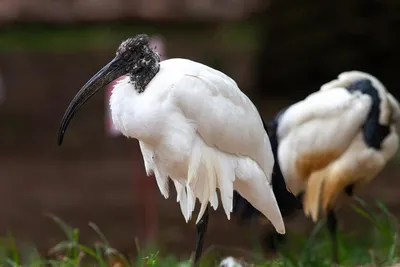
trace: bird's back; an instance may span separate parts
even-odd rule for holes
[[[217,74],[233,85],[237,85],[237,83],[230,77],[224,73],[211,67],[206,65],[199,62],[188,59],[182,58],[170,58],[160,62],[160,67],[166,69],[170,69],[173,71],[188,73],[190,73],[194,74],[199,72],[200,71],[213,72]]]

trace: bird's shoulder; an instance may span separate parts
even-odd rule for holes
[[[186,59],[174,58],[160,62],[160,75],[168,86],[167,87],[172,94],[178,98],[191,95],[201,96],[201,99],[214,98],[221,98],[220,102],[223,100],[228,101],[235,105],[248,106],[253,108],[248,98],[240,89],[235,81],[231,77],[220,71],[198,62]]]

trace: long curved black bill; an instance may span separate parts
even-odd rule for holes
[[[80,108],[94,95],[102,88],[113,81],[126,73],[125,69],[125,62],[118,56],[117,56],[105,66],[98,72],[80,89],[71,102],[63,116],[59,129],[58,136],[58,143],[59,147],[62,144],[64,135],[67,128],[69,124],[73,117]]]

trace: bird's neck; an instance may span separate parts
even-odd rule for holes
[[[139,71],[133,74],[129,74],[130,78],[130,82],[134,85],[135,89],[140,93],[144,92],[146,87],[159,71],[160,69],[160,57],[156,52],[151,49],[148,50],[140,60],[137,64],[142,65]]]

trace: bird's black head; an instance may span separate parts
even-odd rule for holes
[[[148,84],[158,72],[160,59],[159,55],[149,46],[149,37],[145,34],[140,34],[122,42],[118,48],[115,57],[89,80],[79,91],[71,102],[63,117],[59,130],[58,139],[58,144],[61,145],[67,126],[77,111],[97,92],[102,88],[121,76],[128,75],[135,90],[139,93],[143,92]]]
[[[124,72],[130,76],[132,81],[137,85],[137,90],[142,91],[147,84],[141,84],[144,82],[137,78],[138,73],[142,75],[148,72],[152,72],[152,69],[158,68],[158,63],[160,62],[160,58],[157,52],[150,47],[148,35],[144,34],[140,34],[132,38],[127,39],[121,43],[117,50],[116,54],[116,58],[118,58],[120,64],[124,66]]]

